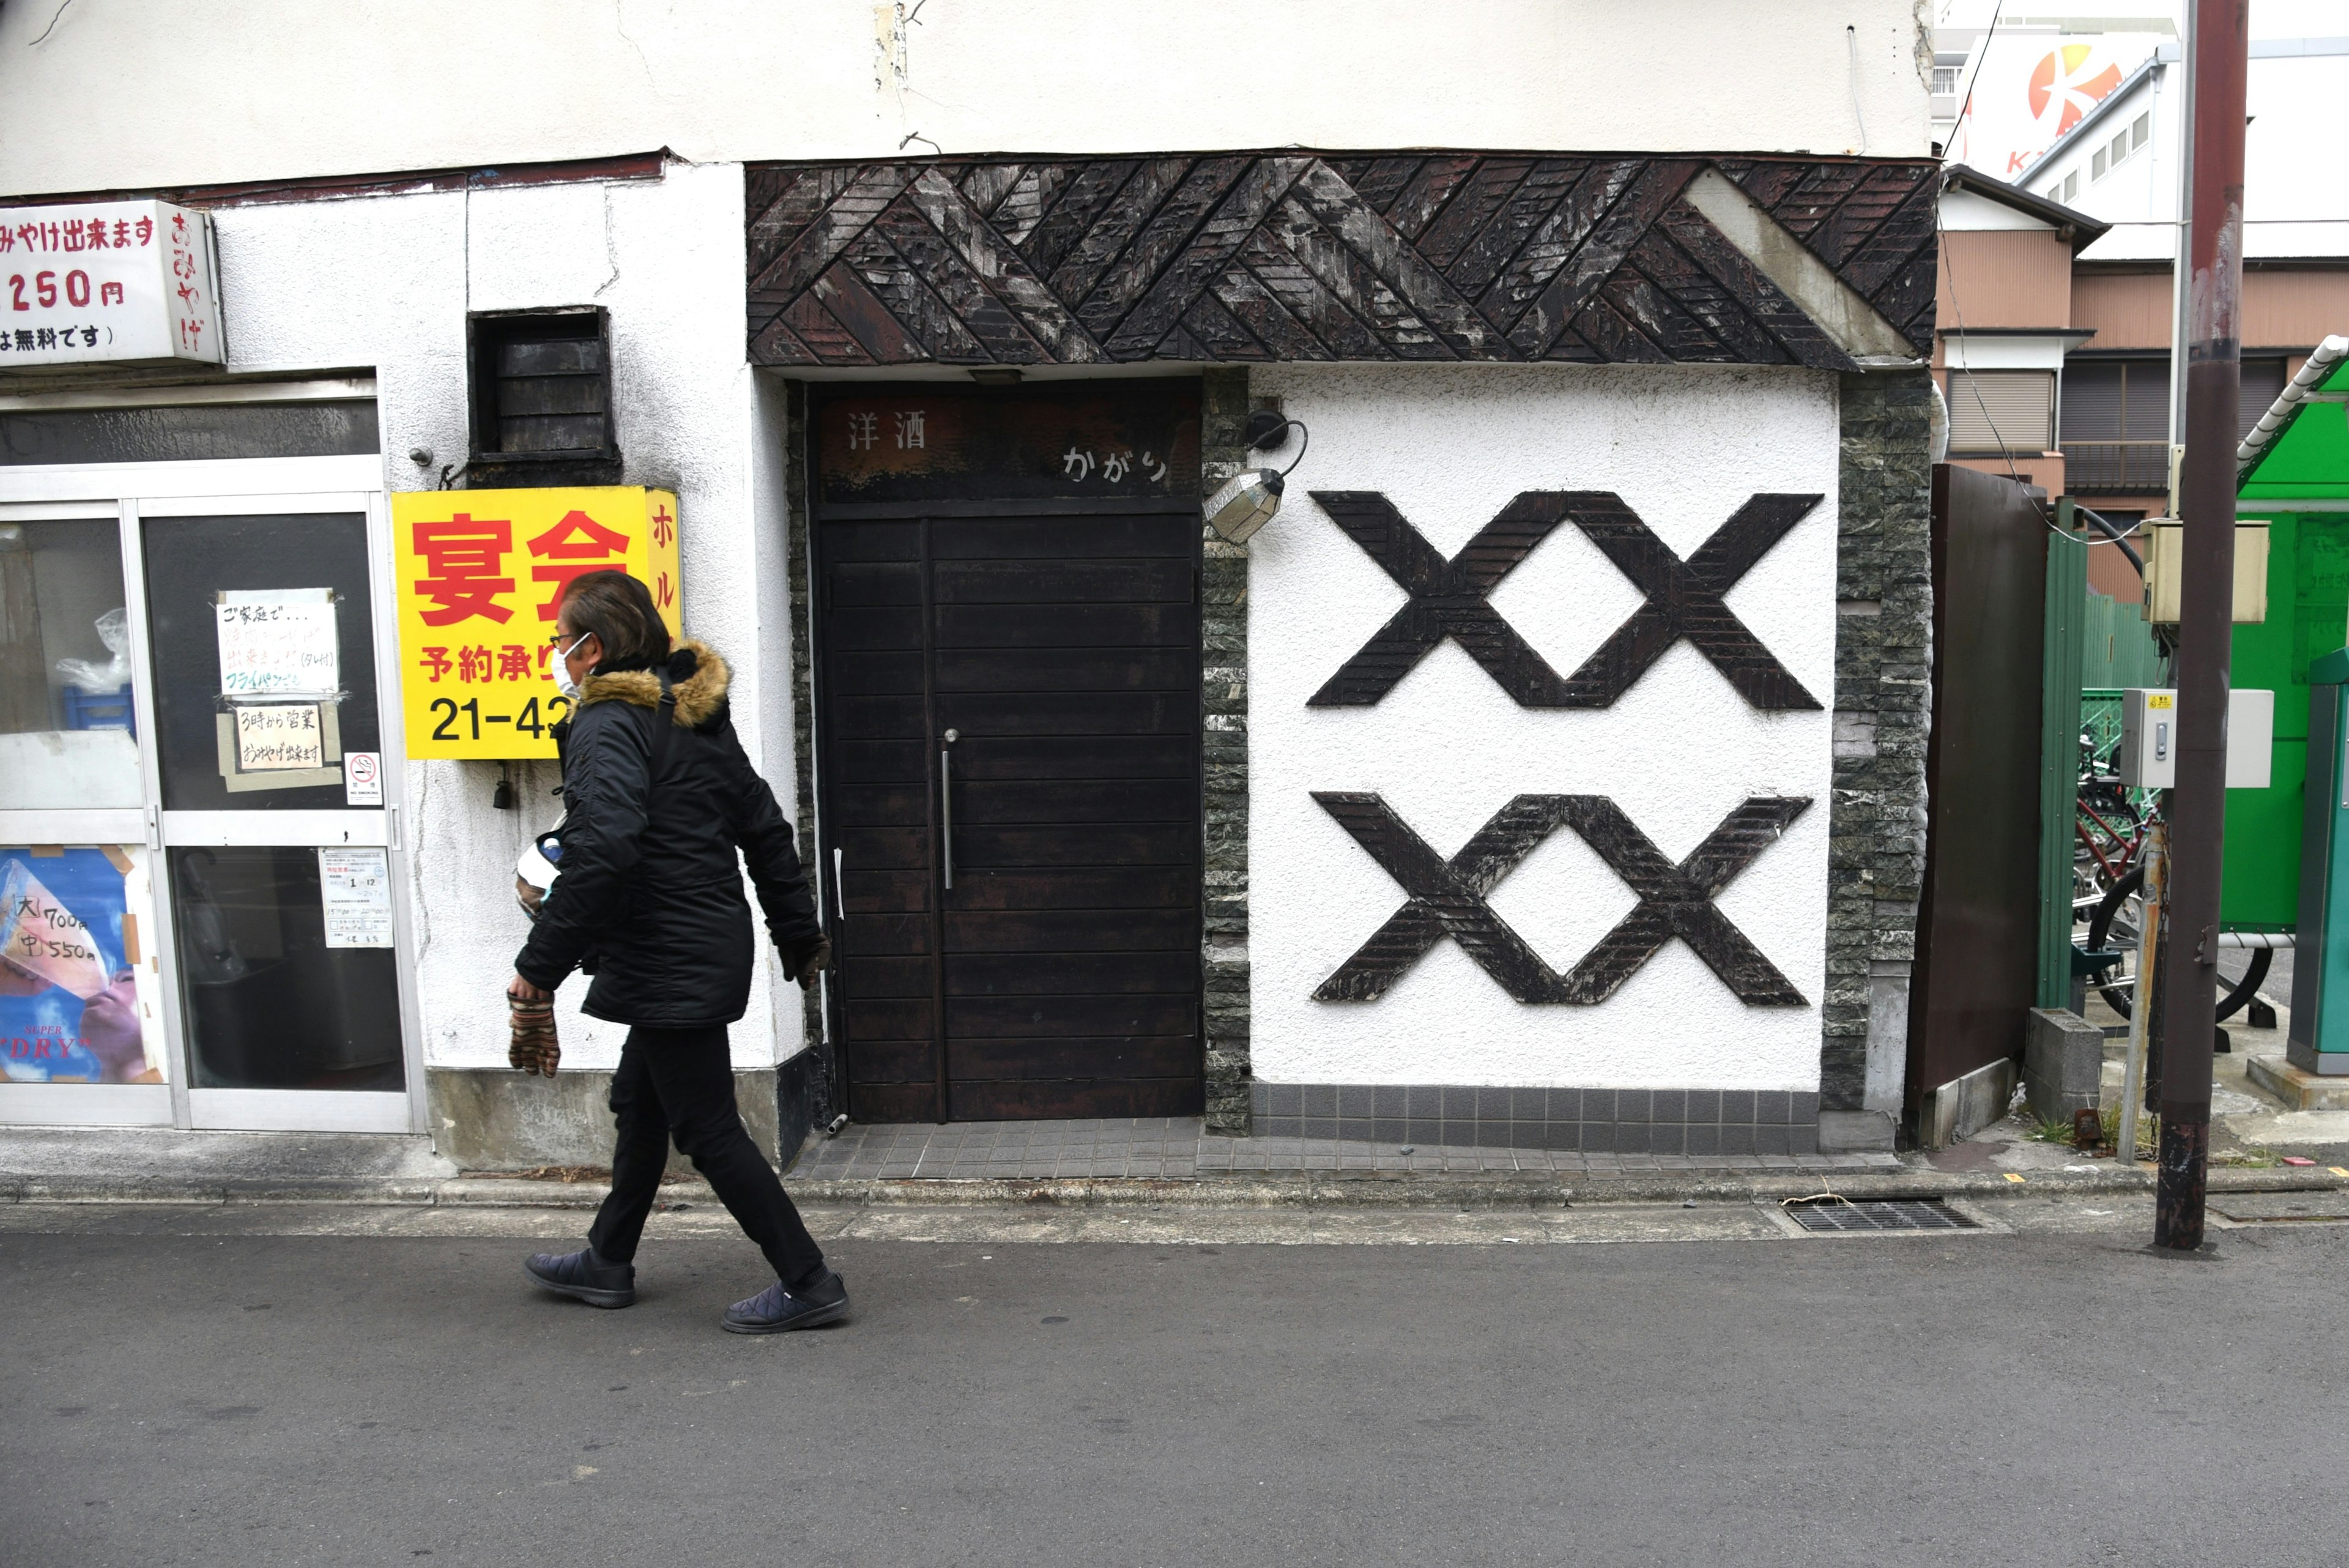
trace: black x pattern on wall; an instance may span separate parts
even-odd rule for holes
[[[1367,706],[1381,701],[1420,660],[1449,635],[1522,707],[1601,708],[1612,705],[1673,644],[1684,638],[1712,662],[1753,707],[1774,711],[1817,710],[1821,705],[1725,605],[1724,595],[1824,497],[1819,494],[1755,493],[1684,561],[1612,492],[1521,492],[1449,560],[1440,555],[1381,492],[1316,491],[1312,498],[1409,596],[1408,601],[1308,701],[1310,707]],[[1488,597],[1501,580],[1569,517],[1646,596],[1640,607],[1569,677],[1564,678],[1495,611]]]
[[[1752,797],[1741,804],[1688,856],[1675,865],[1607,796],[1523,794],[1507,802],[1449,861],[1440,857],[1375,793],[1314,792],[1314,797],[1407,892],[1407,901],[1313,993],[1320,1001],[1375,1001],[1442,938],[1449,936],[1514,999],[1521,1002],[1594,1004],[1605,1001],[1673,936],[1686,942],[1741,1001],[1762,1006],[1806,1006],[1799,992],[1712,901],[1811,804],[1804,797]],[[1571,826],[1636,894],[1639,902],[1573,969],[1562,976],[1552,971],[1490,907],[1487,898],[1505,877],[1560,826]]]

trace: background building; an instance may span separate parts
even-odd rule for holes
[[[675,524],[683,627],[728,655],[742,739],[798,822],[843,962],[819,1001],[763,968],[735,1050],[753,1126],[785,1153],[812,1119],[1204,1114],[1217,1127],[1695,1155],[1888,1146],[1899,1113],[1922,790],[1926,465],[1935,267],[1925,38],[1909,6],[1492,6],[1475,25],[1409,5],[958,6],[904,7],[410,7],[396,15],[252,3],[182,36],[125,7],[0,15],[0,189],[28,224],[151,199],[209,220],[217,263],[212,361],[0,364],[0,505],[41,578],[83,585],[15,655],[31,671],[81,657],[111,591],[127,615],[119,800],[0,799],[0,845],[114,846],[125,865],[102,942],[147,1030],[143,1078],[0,1084],[9,1119],[415,1129],[472,1166],[595,1159],[618,1031],[562,1010],[566,1070],[553,1088],[505,1070],[502,985],[523,931],[506,868],[555,812],[552,763],[434,754],[518,709],[544,575]],[[235,784],[258,768],[212,616],[249,604],[325,628],[340,659],[334,692],[275,691],[338,719],[339,739],[295,758],[305,795]],[[1248,464],[1252,413],[1301,421],[1263,450],[1295,469],[1281,515],[1243,547],[1200,530],[1201,499]],[[467,497],[552,483],[643,487],[634,513],[529,524]],[[37,749],[86,718],[52,688],[15,721]],[[385,879],[382,921],[351,939],[370,866]],[[449,643],[407,635],[426,605]]]
[[[2186,107],[2179,45],[2157,41],[2142,59],[2111,78],[2041,152],[2003,176],[1976,165],[1952,173],[1940,220],[1944,233],[1940,324],[1954,460],[1997,472],[2012,469],[2122,524],[2168,512],[2173,403],[2171,346],[2177,302],[2173,278]],[[2240,423],[2248,431],[2322,338],[2349,314],[2349,205],[2330,166],[2329,109],[2349,87],[2349,36],[2255,36],[2250,50]],[[2092,587],[2133,601],[2139,585],[2116,551],[2091,552]],[[2255,36],[2273,24],[2254,11]]]

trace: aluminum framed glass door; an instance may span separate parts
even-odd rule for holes
[[[133,505],[140,574],[134,587],[147,637],[144,689],[155,738],[146,750],[172,1035],[182,1044],[187,1124],[199,1127],[411,1131],[420,1076],[409,976],[396,794],[397,751],[378,670],[393,670],[377,565],[389,558],[379,495],[146,497]]]
[[[135,632],[130,624],[121,508],[112,502],[0,503],[0,1121],[41,1124],[170,1125],[174,1119],[171,1051],[153,909],[155,855],[148,841],[141,728],[132,691]]]
[[[381,459],[328,448],[306,456],[46,463],[0,452],[0,880],[12,879],[17,926],[37,940],[88,952],[47,951],[11,966],[0,933],[0,1026],[28,1018],[28,1054],[47,1040],[46,1058],[11,1074],[0,1042],[0,1123],[163,1125],[209,1128],[424,1132],[425,1114],[405,864],[399,857],[402,768]]]

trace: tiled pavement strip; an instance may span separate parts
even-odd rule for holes
[[[791,1174],[805,1180],[1045,1179],[1200,1179],[1288,1172],[1358,1170],[1381,1173],[1609,1175],[1666,1171],[1884,1171],[1902,1168],[1893,1154],[1706,1156],[1624,1154],[1475,1147],[1416,1147],[1362,1141],[1291,1137],[1233,1138],[1206,1135],[1200,1117],[850,1126],[834,1137],[812,1139]]]

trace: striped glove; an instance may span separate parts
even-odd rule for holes
[[[551,1001],[526,1002],[509,996],[511,1022],[510,1065],[523,1073],[554,1077],[560,1061],[560,1049]]]

